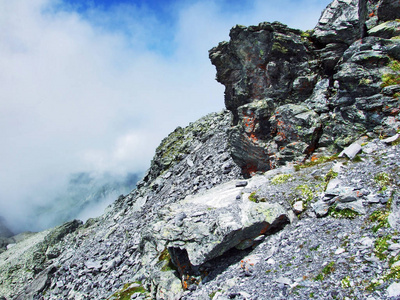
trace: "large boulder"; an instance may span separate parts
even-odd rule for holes
[[[177,267],[181,276],[195,274],[200,266],[210,260],[220,256],[235,247],[244,249],[252,246],[259,235],[265,235],[281,228],[290,221],[290,215],[286,209],[278,203],[266,199],[261,202],[253,202],[251,194],[246,191],[242,184],[232,181],[214,188],[195,196],[190,195],[183,200],[165,207],[159,212],[160,221],[152,225],[149,233],[145,239],[150,239],[160,247],[167,248],[173,264]]]
[[[237,25],[230,30],[230,41],[221,43],[216,47],[210,50],[209,54],[211,61],[217,68],[217,80],[225,86],[225,102],[227,109],[233,111],[235,124],[238,120],[238,107],[248,103],[266,98],[273,98],[276,103],[282,103],[290,102],[293,97],[305,100],[312,92],[315,83],[316,57],[312,50],[312,45],[305,36],[301,37],[301,31],[290,28],[278,22],[271,23],[265,22],[255,26],[246,27]]]

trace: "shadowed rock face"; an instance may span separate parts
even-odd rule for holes
[[[384,74],[398,72],[392,65],[394,61],[398,63],[400,47],[399,40],[393,37],[399,36],[399,22],[393,19],[399,15],[398,1],[379,1],[335,0],[326,8],[314,30],[310,33],[289,28],[279,23],[262,23],[257,26],[246,27],[237,25],[230,31],[230,41],[221,43],[209,52],[210,60],[217,68],[217,80],[225,85],[225,107],[232,112],[234,117],[229,137],[232,155],[246,176],[258,171],[264,171],[291,162],[302,162],[316,150],[321,151],[321,147],[327,148],[331,152],[339,151],[363,134],[376,135],[392,135],[399,127],[398,109],[399,105],[398,96],[394,91],[389,95],[381,89],[386,85]],[[388,85],[396,85],[400,82],[393,81]]]

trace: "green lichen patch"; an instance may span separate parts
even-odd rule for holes
[[[337,159],[338,158],[338,154],[335,154],[331,156],[323,156],[313,159],[312,157],[311,161],[304,163],[305,164],[295,165],[294,167],[296,171],[299,171],[300,169],[312,167],[323,163],[333,161]]]
[[[389,210],[385,209],[386,210],[377,210],[372,213],[369,218],[369,221],[378,223],[372,227],[372,231],[375,232],[376,232],[381,228],[386,228],[390,227],[388,220],[388,217],[390,213]]]
[[[274,185],[282,184],[288,181],[292,176],[291,174],[280,174],[275,176],[271,179],[271,183]]]
[[[382,77],[382,82],[381,86],[382,88],[385,87],[400,84],[400,62],[397,60],[392,59],[389,64],[389,66],[392,72],[383,74]]]
[[[170,254],[167,248],[161,252],[161,253],[159,257],[159,261],[163,261],[165,262],[162,268],[161,267],[161,271],[165,272],[170,271],[176,271],[176,267],[173,265]]]
[[[334,272],[335,268],[334,267],[335,263],[332,261],[324,267],[320,273],[315,277],[314,278],[315,281],[321,281],[328,275]]]
[[[392,180],[391,176],[387,173],[386,172],[382,172],[380,173],[379,173],[374,176],[374,180],[379,186],[382,191],[386,190],[387,188],[390,184]]]
[[[344,277],[341,281],[341,284],[342,288],[347,288],[351,287],[350,281],[350,277],[348,276]]]
[[[326,175],[325,174],[324,180],[326,184],[331,180],[337,177],[338,175],[338,173],[334,171],[331,168]]]
[[[388,249],[389,245],[388,241],[392,239],[392,237],[391,235],[387,235],[385,236],[379,237],[375,240],[374,251],[375,255],[381,260],[383,260],[387,258]]]
[[[279,52],[284,54],[288,53],[288,49],[283,46],[283,45],[278,42],[274,42],[272,46],[272,51]]]
[[[126,283],[123,287],[123,288],[118,291],[108,298],[107,300],[130,300],[132,295],[136,293],[146,294],[147,296],[148,292],[141,284],[141,282],[137,281],[136,282],[130,283]]]
[[[359,213],[348,208],[342,209],[341,210],[337,209],[336,205],[332,205],[334,206],[329,207],[328,211],[328,215],[330,215],[330,216],[338,219],[342,218],[343,219],[353,219],[360,215],[359,214]]]

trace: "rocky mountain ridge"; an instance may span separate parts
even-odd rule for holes
[[[5,299],[319,299],[393,299],[400,296],[400,248],[399,153],[400,39],[399,4],[397,0],[335,0],[326,8],[313,32],[302,32],[278,23],[263,23],[251,27],[236,26],[231,30],[229,42],[223,42],[210,51],[210,59],[217,69],[217,80],[226,85],[225,101],[228,111],[211,114],[183,128],[178,128],[160,143],[146,175],[131,193],[118,199],[103,215],[85,222],[73,221],[24,239],[0,255],[0,295]]]

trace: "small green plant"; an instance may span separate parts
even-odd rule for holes
[[[282,184],[289,180],[292,176],[291,174],[280,174],[275,176],[271,179],[271,183],[274,185]]]
[[[325,176],[324,181],[327,183],[332,179],[336,178],[338,175],[338,173],[334,171],[331,168]]]
[[[249,195],[248,199],[253,202],[258,202],[257,199],[256,192],[255,191],[253,192]]]
[[[369,85],[372,81],[372,80],[367,78],[363,78],[359,80],[359,84],[362,85]]]
[[[336,205],[332,205],[334,206],[329,207],[328,211],[328,215],[329,215],[335,218],[339,219],[343,218],[348,219],[353,219],[355,218],[360,214],[348,208],[343,209],[339,210],[337,209]]]
[[[161,253],[159,257],[159,261],[163,261],[165,262],[164,266],[161,269],[161,271],[165,272],[170,271],[176,271],[176,267],[173,264],[168,250],[166,247]]]
[[[327,275],[333,272],[334,270],[334,264],[335,264],[333,261],[331,262],[322,269],[322,273],[325,275]]]
[[[310,247],[310,251],[315,251],[321,246],[319,244],[313,247]]]
[[[386,259],[387,255],[388,245],[389,247],[388,241],[392,239],[391,235],[386,235],[388,236],[379,237],[376,239],[375,244],[374,252],[377,257],[381,260],[382,260]]]
[[[385,209],[386,210],[377,210],[372,213],[369,218],[370,221],[373,222],[377,222],[377,224],[372,227],[372,231],[375,232],[376,232],[381,228],[385,227],[386,228],[390,227],[388,220],[389,212],[390,214],[389,210]]]
[[[322,281],[324,279],[324,275],[321,273],[319,273],[315,278],[314,276],[314,281]]]
[[[297,186],[295,190],[299,191],[301,192],[301,196],[302,200],[304,200],[306,204],[313,200],[314,198],[314,193],[308,185],[304,184],[305,185],[301,185]]]
[[[331,274],[335,270],[334,265],[335,263],[333,261],[328,264],[322,269],[321,273],[320,273],[313,279],[316,281],[322,281],[326,276],[327,275]]]
[[[382,75],[382,82],[381,87],[385,87],[395,85],[400,84],[400,73],[399,75],[400,67],[400,63],[398,60],[392,59],[390,63],[389,64],[390,69],[394,72],[392,73],[386,73]]]
[[[345,277],[341,280],[341,284],[342,288],[349,288],[351,286],[350,283],[350,278],[351,277],[347,276]]]
[[[123,288],[118,291],[108,298],[107,300],[130,300],[132,295],[135,293],[139,293],[146,294],[148,293],[141,284],[142,283],[138,281],[136,282],[130,283],[126,283],[123,287]]]
[[[303,164],[297,165],[294,166],[295,170],[298,171],[301,169],[310,167],[314,166],[327,162],[335,160],[338,158],[338,154],[335,154],[331,156],[323,156],[315,159],[311,158],[311,161],[307,162]]]
[[[384,172],[383,172],[376,174],[374,177],[375,182],[380,186],[381,191],[385,191],[390,183],[392,179],[391,179],[390,175]]]
[[[280,52],[284,54],[286,54],[288,51],[288,49],[286,48],[278,42],[274,42],[272,46],[272,51]]]
[[[222,291],[220,288],[219,290],[211,292],[209,295],[209,298],[212,299],[214,298],[217,292],[222,292]]]

